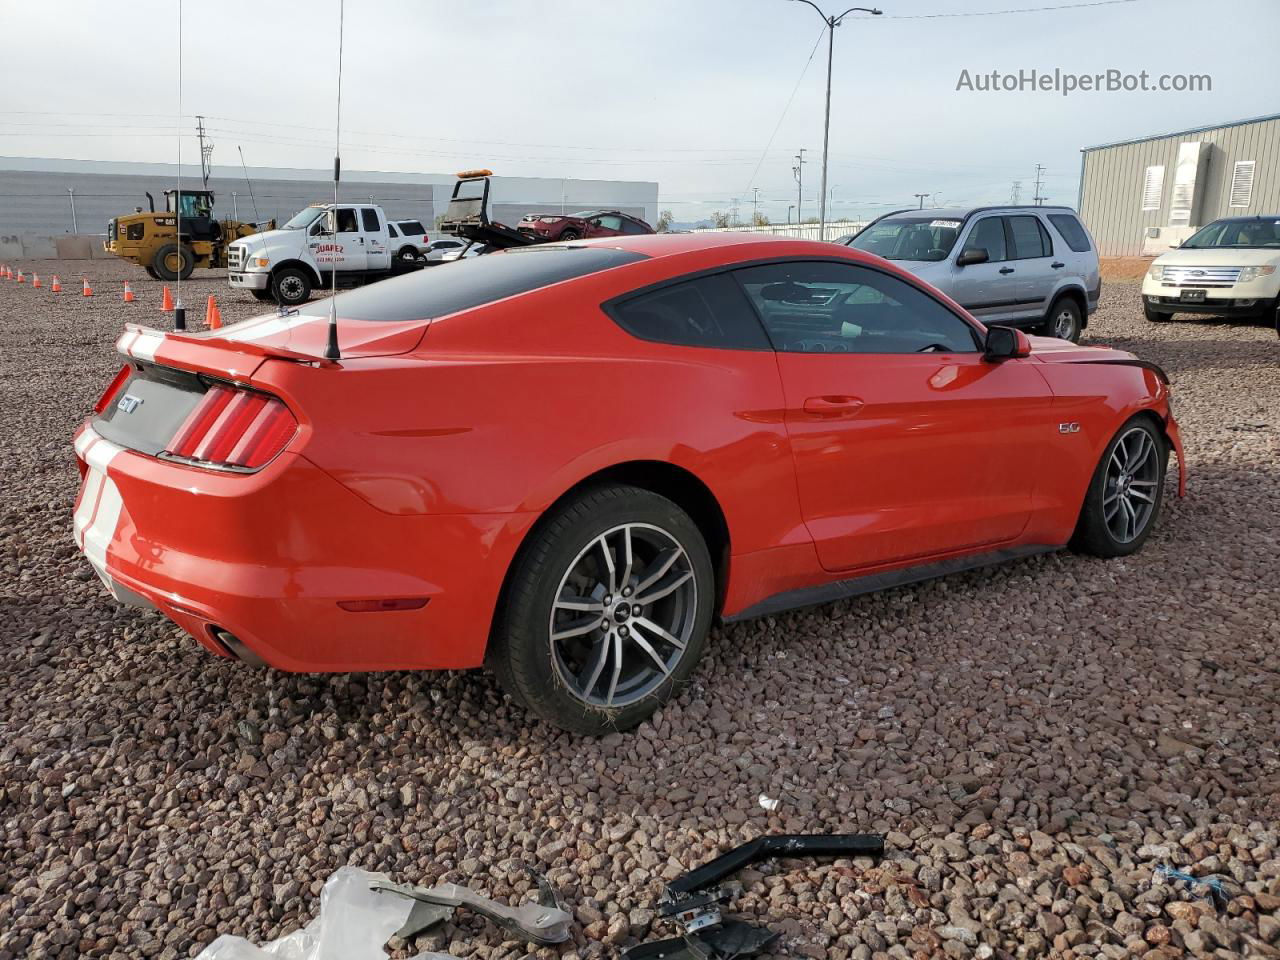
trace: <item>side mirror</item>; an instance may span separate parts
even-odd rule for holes
[[[956,263],[957,267],[962,267],[989,262],[989,255],[987,249],[965,249],[957,258]]]
[[[1031,344],[1027,335],[1020,330],[1010,327],[994,325],[988,328],[984,348],[984,359],[990,362],[1001,362],[1008,359],[1027,357],[1031,352]]]
[[[1179,243],[1172,243],[1168,245],[1170,249],[1178,249],[1180,245]]]

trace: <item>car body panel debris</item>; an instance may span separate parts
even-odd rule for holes
[[[421,903],[447,907],[465,907],[484,916],[512,934],[537,944],[550,945],[561,943],[569,939],[569,926],[573,916],[561,907],[549,887],[541,880],[539,901],[516,907],[511,907],[486,898],[458,884],[446,883],[432,889],[392,883],[388,880],[378,880],[373,885],[374,890],[394,893]]]

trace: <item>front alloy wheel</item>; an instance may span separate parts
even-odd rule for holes
[[[707,546],[696,523],[673,501],[645,489],[622,484],[587,488],[543,519],[522,549],[511,571],[486,660],[512,699],[563,729],[588,735],[628,729],[642,722],[679,690],[693,670],[711,625],[716,581]]]
[[[1161,508],[1169,447],[1163,435],[1150,417],[1140,415],[1127,422],[1109,443],[1090,483],[1071,545],[1075,549],[1098,556],[1111,557],[1129,555],[1139,550],[1151,531]]]

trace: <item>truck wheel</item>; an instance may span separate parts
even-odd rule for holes
[[[273,298],[282,305],[289,306],[295,306],[303,303],[310,299],[312,291],[312,282],[306,272],[298,268],[289,267],[278,271],[273,275],[272,288]]]
[[[144,268],[149,276],[153,280],[160,280],[159,275],[153,266],[148,265]]]
[[[715,576],[707,546],[697,526],[675,503],[655,493],[631,486],[613,485],[588,489],[558,510],[534,533],[512,571],[486,661],[515,702],[565,730],[592,736],[629,729],[642,722],[680,690],[694,669],[710,627],[714,606]]]
[[[190,277],[194,268],[194,255],[188,247],[174,243],[168,243],[158,249],[152,260],[152,267],[160,280],[173,281],[180,278],[184,280]]]

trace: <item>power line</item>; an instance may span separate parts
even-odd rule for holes
[[[809,66],[813,59],[825,33],[825,27],[819,34],[783,110],[751,175],[748,186],[753,186],[756,177],[792,104]]]
[[[989,11],[976,11],[907,15],[885,15],[882,19],[907,19],[911,20],[995,16],[1065,10],[1133,3],[1139,0],[1088,0],[1090,1],[1047,6],[1008,9]]]

